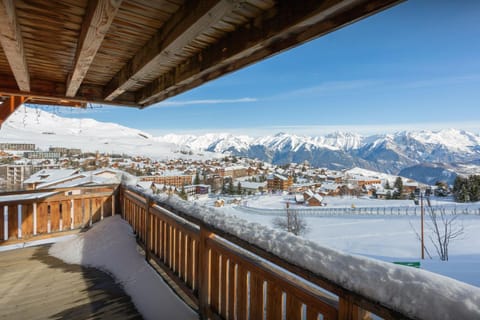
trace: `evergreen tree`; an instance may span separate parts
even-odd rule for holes
[[[197,170],[194,180],[194,185],[196,185],[200,184],[200,180],[198,171]]]
[[[228,189],[228,194],[233,195],[234,193],[233,179],[232,178],[229,182]]]
[[[386,180],[385,189],[388,189],[386,190],[391,189],[391,187],[388,180]]]
[[[240,194],[238,195],[242,194],[242,187],[240,182],[238,182],[237,187],[237,194]]]
[[[188,200],[188,195],[186,194],[184,186],[183,185],[179,194],[180,198],[185,199],[183,200]]]
[[[398,199],[402,198],[403,186],[403,181],[401,177],[397,177],[395,181],[394,186],[395,190],[393,196],[394,199]]]

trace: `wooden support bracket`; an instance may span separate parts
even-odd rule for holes
[[[9,96],[5,99],[2,100],[2,98],[0,95],[0,127],[17,108],[27,100],[25,97],[19,96]]]

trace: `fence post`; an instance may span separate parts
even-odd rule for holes
[[[209,311],[209,271],[210,264],[209,257],[209,250],[207,244],[208,239],[214,235],[210,232],[206,231],[204,227],[200,226],[199,249],[199,270],[198,268],[199,280],[198,290],[199,298],[199,313],[201,319],[208,319]]]

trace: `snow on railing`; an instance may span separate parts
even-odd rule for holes
[[[184,201],[175,196],[153,195],[148,191],[129,188],[123,192],[123,214],[139,234],[140,239],[146,244],[147,254],[171,269],[173,275],[179,277],[193,298],[198,300],[202,314],[216,313],[225,317],[233,309],[238,314],[267,311],[267,319],[276,313],[297,318],[312,311],[312,319],[321,314],[327,319],[334,318],[356,319],[360,310],[367,310],[385,318],[442,319],[480,319],[480,288],[423,270],[401,266],[327,248],[291,234],[223,214],[220,210]],[[272,265],[283,270],[283,274],[290,272],[310,283],[308,290],[303,287],[302,281],[284,281],[285,277],[272,270]],[[313,286],[318,286],[334,294],[338,300],[332,303],[331,295],[323,299]],[[285,309],[277,310],[270,306],[272,299],[281,299],[275,303]],[[244,280],[246,281],[247,293],[245,298]],[[194,270],[186,269],[192,262]],[[249,258],[252,253],[258,260]],[[242,250],[231,249],[236,246]],[[257,304],[263,307],[257,310]]]

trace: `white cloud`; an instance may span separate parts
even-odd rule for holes
[[[179,106],[194,105],[218,104],[222,104],[243,103],[249,103],[258,101],[259,100],[255,98],[245,97],[244,98],[232,99],[204,99],[194,100],[172,101],[164,101],[157,104],[153,107]]]

